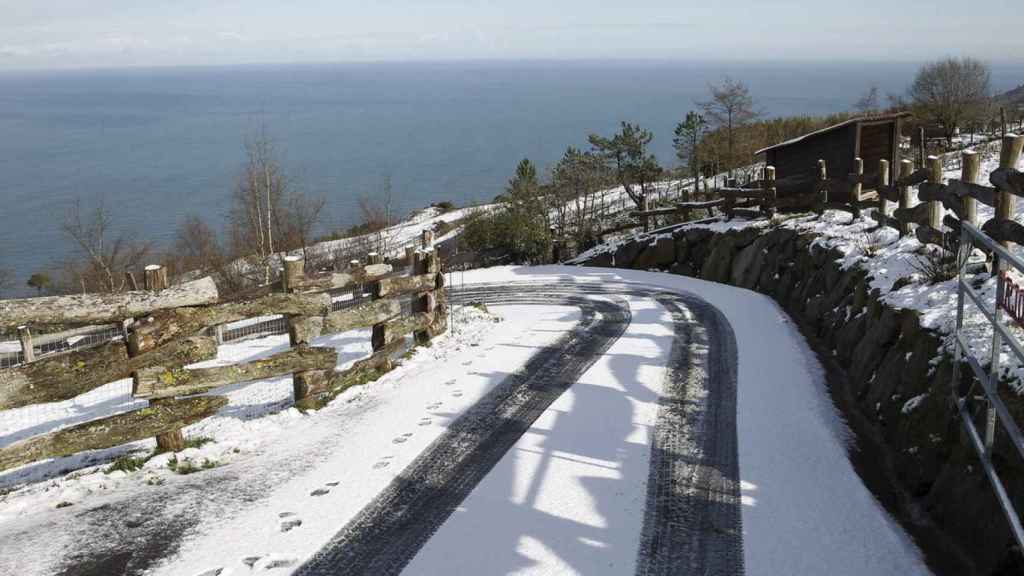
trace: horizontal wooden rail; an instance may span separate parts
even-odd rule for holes
[[[437,285],[438,281],[436,272],[411,276],[389,278],[385,278],[375,283],[372,294],[376,298],[383,298],[391,296],[421,292],[435,289]]]
[[[1000,168],[990,174],[990,182],[995,186],[1016,196],[1024,197],[1024,173],[1011,168]]]
[[[175,341],[135,357],[129,357],[125,343],[114,342],[100,347],[41,360],[8,370],[0,370],[0,410],[4,410],[38,404],[68,400],[111,382],[130,377],[133,372],[157,365],[184,365],[216,358],[217,342],[211,337],[192,337]]]
[[[160,366],[143,369],[135,372],[133,394],[137,398],[155,399],[198,394],[223,386],[261,379],[276,377],[307,370],[333,370],[337,362],[337,351],[332,348],[323,348],[302,346],[258,360],[218,367],[192,369]]]
[[[102,324],[119,322],[126,318],[141,316],[158,311],[188,306],[210,305],[218,301],[218,291],[212,278],[208,277],[171,287],[158,292],[139,291],[114,294],[86,294],[43,297],[0,301],[0,330],[11,331],[22,325],[55,324],[60,325]]]
[[[400,315],[402,310],[400,302],[395,299],[383,299],[369,302],[349,308],[329,313],[324,320],[323,329],[324,333],[341,333],[360,328],[366,328],[378,323],[390,320]]]
[[[0,472],[36,461],[72,455],[82,451],[104,449],[146,439],[163,433],[170,432],[199,421],[214,414],[228,402],[227,397],[201,396],[147,408],[92,421],[54,432],[22,440],[0,449]]]
[[[272,294],[248,301],[239,301],[203,307],[186,307],[158,312],[135,323],[129,339],[129,348],[132,353],[142,352],[177,338],[194,335],[205,329],[218,325],[262,316],[279,314],[305,316],[324,316],[329,310],[331,300],[329,295],[322,293],[316,294]]]
[[[300,398],[295,405],[299,410],[314,410],[322,408],[344,391],[351,387],[365,382],[381,373],[391,369],[391,357],[402,349],[406,344],[406,339],[395,339],[387,346],[368,357],[355,362],[352,366],[343,371],[331,373],[324,379],[308,383],[298,383],[295,392],[295,397]]]
[[[729,187],[725,188],[719,188],[715,189],[715,192],[724,197],[736,199],[740,199],[753,198],[762,199],[766,197],[766,191],[762,189],[750,189],[742,188]]]

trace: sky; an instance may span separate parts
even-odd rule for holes
[[[288,2],[264,0],[0,0],[0,70],[353,61],[580,59],[779,60],[918,60],[965,54],[991,61],[1024,61],[1024,36],[1019,31],[1024,10],[1018,1],[988,0],[974,10],[949,0],[794,1],[636,0],[615,3],[604,0],[293,0]]]

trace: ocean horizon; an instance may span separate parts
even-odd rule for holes
[[[243,140],[264,126],[295,184],[309,194],[327,197],[322,233],[359,222],[358,198],[379,192],[390,181],[397,216],[441,200],[463,205],[490,200],[503,189],[520,158],[530,158],[542,171],[555,163],[568,145],[586,148],[588,133],[610,134],[624,120],[654,131],[653,151],[662,165],[675,166],[671,143],[673,126],[708,96],[708,85],[729,76],[747,83],[759,109],[769,116],[845,112],[874,83],[883,94],[904,92],[920,63],[834,62],[698,62],[649,60],[640,61],[478,61],[262,65],[0,72],[0,213],[0,266],[16,273],[15,294],[29,293],[24,283],[31,273],[50,267],[75,249],[59,230],[63,216],[77,199],[87,207],[103,199],[119,229],[164,246],[173,240],[178,221],[193,212],[219,225],[244,157]],[[1003,91],[1024,83],[1024,63],[992,63],[993,91]]]

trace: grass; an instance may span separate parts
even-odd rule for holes
[[[208,470],[220,466],[218,462],[205,457],[202,464],[197,466],[193,461],[188,459],[182,460],[178,460],[176,455],[169,460],[167,465],[169,469],[181,475],[186,475],[198,472],[202,470]]]
[[[126,455],[118,458],[108,467],[104,471],[105,474],[109,474],[116,471],[121,471],[126,473],[130,473],[141,469],[144,465],[152,456],[142,457],[137,457]]]

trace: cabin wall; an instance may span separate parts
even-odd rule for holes
[[[803,141],[766,152],[766,161],[775,166],[778,179],[796,176],[817,176],[818,159],[825,159],[829,177],[848,174],[852,169],[856,143],[856,125],[851,125],[825,133],[810,137]],[[811,192],[806,189],[803,193]]]
[[[886,124],[862,125],[859,157],[863,159],[865,176],[875,178],[878,174],[879,160],[885,159],[893,163],[893,139],[894,123],[884,123]]]

